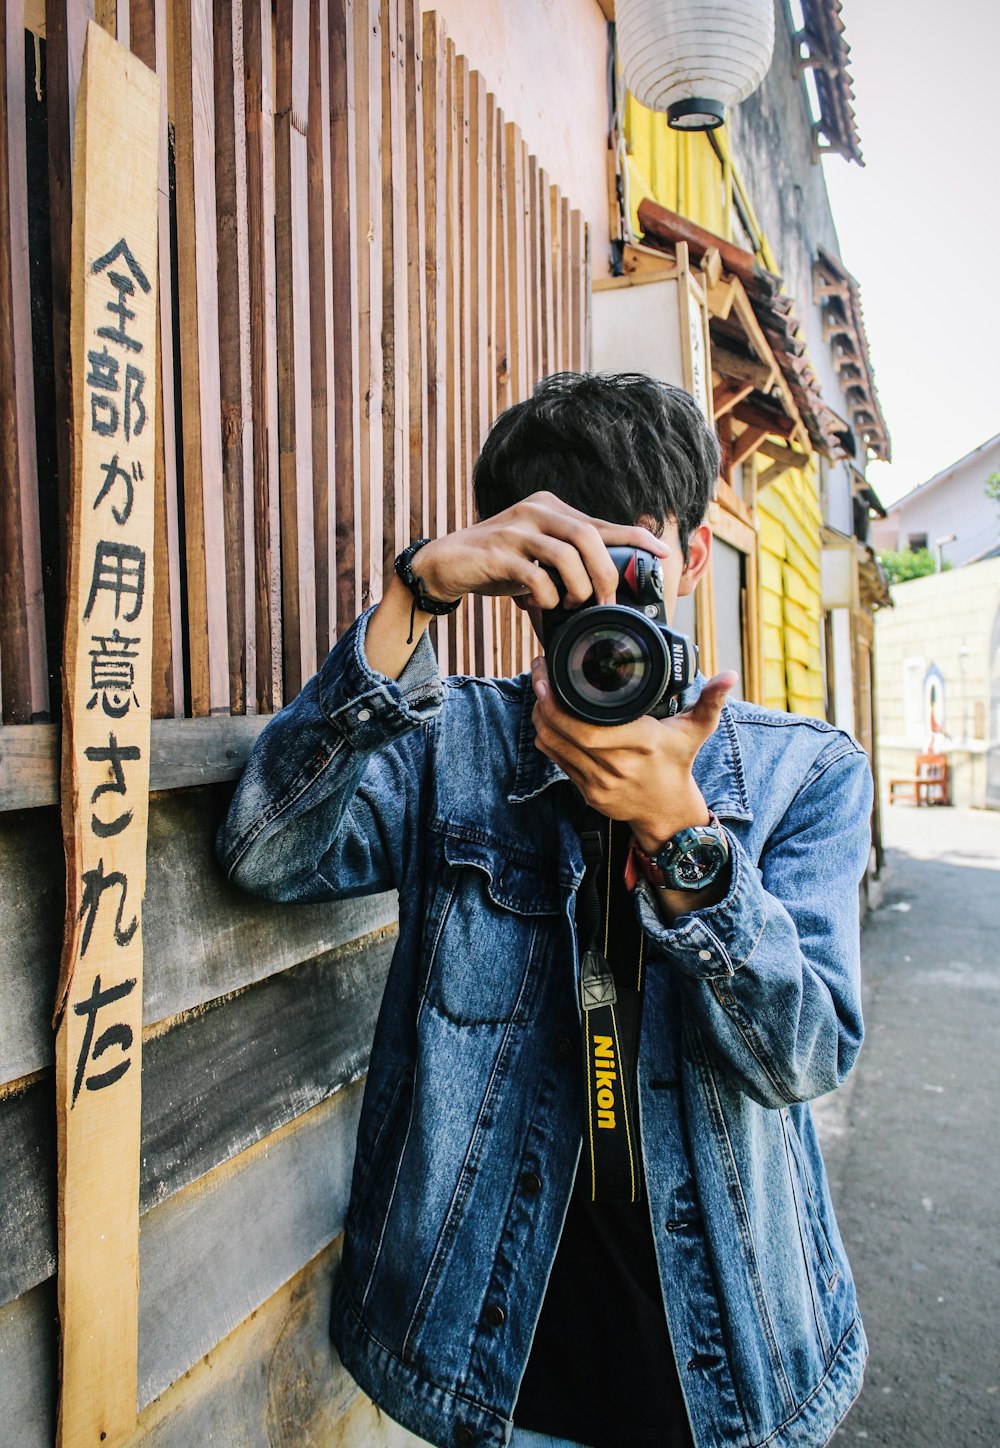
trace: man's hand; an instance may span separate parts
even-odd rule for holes
[[[652,855],[678,830],[709,823],[709,810],[692,774],[693,762],[702,744],[717,728],[724,701],[739,677],[729,670],[707,681],[694,709],[669,719],[656,719],[648,714],[626,724],[608,726],[586,723],[561,707],[551,689],[544,660],[538,657],[532,663],[532,682],[536,697],[532,718],[537,735],[536,746],[562,768],[592,807],[611,819],[628,821],[642,850]]]
[[[595,603],[615,603],[620,575],[608,552],[608,545],[633,546],[666,558],[671,548],[646,527],[617,525],[589,516],[546,491],[539,491],[491,518],[430,541],[413,555],[413,573],[423,578],[427,594],[438,599],[453,599],[469,593],[499,596],[527,595],[526,601],[544,609],[556,606],[560,600],[557,588],[540,565],[554,566],[565,584],[565,602],[569,608],[586,602],[593,596]]]

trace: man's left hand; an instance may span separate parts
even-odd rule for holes
[[[640,848],[650,855],[681,829],[709,823],[709,809],[692,773],[693,762],[704,741],[716,730],[726,698],[739,676],[730,670],[707,681],[693,710],[663,720],[646,715],[625,724],[608,726],[589,724],[564,710],[553,693],[543,657],[532,661],[532,683],[536,698],[532,716],[536,734],[536,747],[553,760],[578,788],[589,805],[608,818],[629,822]]]

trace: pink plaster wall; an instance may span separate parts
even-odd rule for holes
[[[607,24],[597,0],[437,0],[422,7],[442,15],[449,35],[496,96],[506,119],[518,124],[530,150],[590,225],[593,276],[606,275],[609,249],[606,170],[607,128]]]

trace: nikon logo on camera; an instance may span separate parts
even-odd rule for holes
[[[602,1129],[616,1129],[614,1084],[618,1078],[611,1036],[594,1035],[594,1069],[597,1107],[597,1126]]]

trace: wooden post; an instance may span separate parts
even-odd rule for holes
[[[154,73],[92,23],[88,26],[74,148],[71,319],[73,396],[68,580],[63,679],[62,813],[67,883],[66,927],[56,1004],[59,1296],[62,1333],[58,1448],[113,1448],[131,1432],[136,1417],[142,961],[141,907],[145,886],[150,722],[155,454],[159,83]]]

